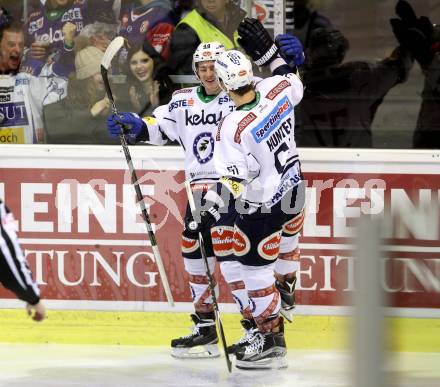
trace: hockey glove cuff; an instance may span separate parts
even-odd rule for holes
[[[117,115],[113,114],[108,117],[107,122],[107,128],[109,133],[111,137],[118,138],[121,133],[121,127],[123,130],[124,135],[128,143],[133,144],[137,142],[138,138],[143,136],[145,131],[147,130],[146,125],[142,119],[138,115],[134,113],[121,112]]]
[[[258,66],[263,66],[267,65],[278,56],[278,48],[269,33],[257,19],[251,18],[246,18],[239,24],[238,31],[240,37],[238,40],[239,44]]]

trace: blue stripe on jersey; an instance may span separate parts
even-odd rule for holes
[[[252,130],[252,134],[256,142],[259,143],[268,137],[281,123],[284,118],[290,114],[291,114],[293,110],[293,105],[286,95],[284,98],[280,100],[274,109],[263,119],[261,123]]]

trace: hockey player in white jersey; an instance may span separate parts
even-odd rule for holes
[[[290,260],[285,257],[298,247],[298,233],[302,225],[304,198],[301,169],[294,138],[294,107],[303,97],[303,86],[301,80],[292,72],[278,53],[278,49],[261,23],[254,19],[245,19],[239,26],[240,44],[259,66],[270,65],[273,74],[282,74],[264,79],[255,85],[250,61],[241,52],[233,50],[225,52],[216,60],[215,69],[220,83],[238,107],[220,123],[216,138],[215,166],[221,180],[206,195],[208,211],[203,212],[205,217],[214,217],[215,213],[225,211],[226,204],[233,202],[240,215],[236,217],[234,228],[233,251],[241,266],[240,271],[251,301],[253,317],[258,327],[258,332],[236,351],[236,366],[243,369],[266,368],[286,368],[286,346],[284,336],[283,319],[280,315],[281,299],[274,275],[275,270],[278,283],[289,269]],[[281,237],[283,232],[291,236],[284,238],[282,246]]]
[[[108,120],[108,129],[111,136],[119,137],[121,123],[129,128],[127,135],[131,143],[145,143],[164,145],[169,139],[180,143],[185,152],[185,168],[186,178],[191,184],[196,199],[201,197],[218,179],[213,160],[216,130],[218,123],[236,107],[226,93],[221,90],[214,73],[214,61],[224,50],[224,46],[218,42],[200,43],[193,56],[193,71],[202,83],[198,86],[178,90],[174,93],[170,102],[155,109],[152,116],[141,118],[133,113],[120,113],[120,117],[110,116]],[[178,357],[214,357],[219,356],[217,345],[218,340],[215,324],[213,306],[207,278],[198,243],[198,233],[190,230],[187,225],[193,220],[188,205],[187,208],[181,246],[185,269],[189,276],[190,288],[196,313],[191,315],[195,325],[192,334],[171,341],[172,355]],[[232,239],[235,214],[233,208],[212,231],[212,238],[207,224],[204,238],[210,269],[214,272],[215,256],[220,263],[221,271],[244,318],[249,321],[249,329],[253,328],[247,295],[244,285],[239,276],[238,263],[232,260]]]

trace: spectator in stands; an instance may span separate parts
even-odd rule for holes
[[[300,39],[303,45],[304,49],[308,48],[310,43],[310,39],[312,31],[318,28],[333,28],[333,24],[328,18],[317,11],[313,6],[310,0],[287,0],[286,4],[291,6],[291,10],[293,7],[293,13],[290,12],[286,13],[286,30],[290,33],[294,24],[293,34]]]
[[[137,0],[124,3],[121,8],[120,27],[119,34],[128,40],[129,44],[133,46],[141,46],[146,39],[166,61],[169,55],[169,45],[171,36],[174,30],[175,19],[171,5],[170,0]]]
[[[194,6],[194,0],[173,0],[173,9],[175,17],[176,23],[177,23],[182,19],[190,12],[193,10]]]
[[[23,53],[23,47],[24,37],[21,23],[16,23],[12,21],[6,21],[5,25],[0,25],[0,72],[5,75],[0,76],[0,137],[2,143],[44,143],[44,134],[42,118],[43,106],[60,100],[65,97],[67,86],[67,77],[72,69],[68,64],[74,52],[65,48],[72,45],[76,27],[71,23],[66,23],[63,27],[62,40],[65,44],[63,48],[63,56],[60,62],[44,66],[38,77],[25,73],[18,73]]]
[[[11,0],[0,0],[0,16],[2,12],[3,9],[3,12],[7,10],[7,14],[11,16],[13,19],[17,21],[22,20],[23,14],[23,1]]]
[[[110,113],[110,103],[106,95],[100,71],[100,64],[104,53],[94,46],[90,46],[76,53],[75,60],[76,74],[69,78],[67,98],[55,104],[47,106],[44,110],[44,119],[47,142],[54,144],[61,143],[84,144],[107,144],[116,142],[109,139],[106,130],[104,117]]]
[[[102,51],[105,52],[109,44],[113,40],[117,33],[117,25],[100,22],[94,22],[94,23],[86,25],[80,33],[75,40],[75,51],[78,52],[87,47],[92,46],[96,47]]]
[[[20,64],[23,52],[24,42],[23,34],[18,23],[13,23],[13,21],[9,14],[5,9],[1,9],[0,18],[0,74],[17,74]]]
[[[171,54],[168,62],[169,66],[173,73],[192,74],[192,57],[195,50],[201,42],[217,41],[223,44],[226,49],[232,49],[237,47],[236,40],[237,35],[236,30],[238,25],[245,15],[245,11],[227,0],[197,0],[195,9],[188,13],[179,23],[176,27],[171,39]]]
[[[71,0],[46,0],[45,3],[41,2],[36,10],[29,15],[28,20],[25,26],[25,45],[31,48],[23,63],[22,70],[34,75],[38,75],[45,63],[50,63],[59,61],[63,45],[62,36],[62,31],[63,25],[67,22],[76,24],[76,35],[88,24],[98,21],[109,22],[113,13],[113,1]]]
[[[408,51],[400,47],[396,48],[389,57],[379,61],[357,61],[342,63],[349,45],[347,40],[339,30],[326,28],[318,28],[311,32],[310,44],[305,54],[306,62],[303,74],[303,82],[306,86],[302,102],[298,106],[298,130],[296,138],[297,146],[310,147],[350,147],[367,148],[372,147],[372,138],[371,125],[377,110],[383,99],[390,89],[396,85],[405,81],[412,66],[412,59]]]
[[[408,49],[419,64],[425,77],[422,95],[422,101],[413,138],[413,148],[440,149],[440,27],[434,24],[425,16],[417,17],[412,7],[407,1],[399,0],[396,6],[396,13],[399,18],[391,19],[394,32],[399,43]]]
[[[130,111],[136,111],[140,116],[150,115],[156,106],[165,104],[170,100],[174,87],[172,82],[168,75],[169,71],[159,54],[146,40],[141,47],[133,47],[128,53],[127,87],[124,88],[129,90],[129,98],[131,107]]]

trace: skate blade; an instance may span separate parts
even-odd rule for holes
[[[181,359],[189,359],[212,358],[216,358],[220,356],[220,352],[219,352],[217,344],[208,344],[208,345],[192,347],[193,348],[172,348],[171,355],[173,357]]]
[[[290,323],[294,322],[293,321],[293,308],[288,310],[282,309],[281,307],[280,312],[285,319]]]
[[[257,361],[246,361],[236,360],[235,364],[236,368],[245,370],[262,369],[284,369],[288,367],[287,359],[283,356],[284,357],[277,357],[259,360]]]

